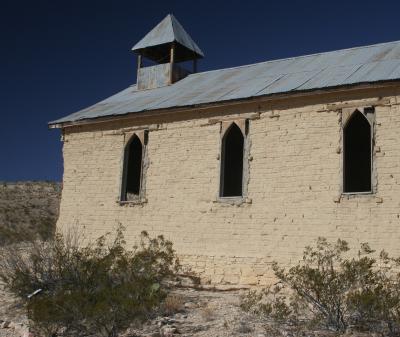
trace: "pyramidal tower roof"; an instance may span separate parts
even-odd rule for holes
[[[163,46],[174,42],[180,45],[181,49],[185,51],[186,56],[182,61],[190,56],[190,58],[200,58],[204,57],[204,54],[178,21],[172,14],[169,14],[156,26],[142,39],[131,49],[139,54],[142,53],[154,60],[159,53],[152,52],[148,53],[142,52],[146,49],[151,49],[156,50]]]

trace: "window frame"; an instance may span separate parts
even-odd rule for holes
[[[343,196],[356,196],[371,195],[376,194],[376,190],[377,184],[376,185],[375,144],[375,126],[376,110],[374,106],[360,106],[362,107],[343,108],[341,112],[341,146],[342,150],[341,157],[341,180],[340,191]],[[370,139],[371,157],[370,164],[371,188],[369,191],[347,192],[345,190],[345,150],[346,152],[345,143],[345,128],[350,119],[356,111],[363,114],[366,120],[370,125]]]
[[[250,148],[251,144],[249,136],[249,126],[250,122],[249,119],[242,118],[233,120],[221,121],[220,124],[219,155],[218,157],[220,162],[219,164],[218,189],[216,201],[221,203],[234,204],[239,205],[243,203],[251,203],[250,199],[248,199],[248,192],[249,170],[249,158]],[[222,196],[224,176],[223,164],[224,162],[224,150],[223,145],[224,137],[232,125],[232,124],[236,124],[242,132],[243,138],[243,150],[242,195],[240,196]]]
[[[120,205],[131,204],[142,204],[148,201],[145,197],[146,174],[148,166],[147,146],[148,144],[148,132],[150,132],[146,129],[144,130],[139,130],[129,133],[124,133],[124,145],[122,150],[121,171],[120,177],[119,182],[120,180],[119,196],[117,201]],[[127,151],[127,146],[129,146],[134,137],[137,137],[141,143],[142,147],[141,169],[140,176],[140,181],[139,194],[135,195],[131,200],[127,200],[126,196],[127,172],[127,168],[128,162],[126,157]]]

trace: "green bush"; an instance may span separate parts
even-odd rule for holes
[[[399,259],[390,258],[386,252],[381,252],[379,256],[366,244],[362,244],[356,257],[348,257],[349,246],[346,241],[339,240],[335,243],[329,243],[325,238],[319,238],[315,247],[306,247],[302,261],[297,265],[286,270],[274,262],[273,269],[279,281],[277,286],[264,289],[260,291],[252,291],[242,298],[241,305],[243,310],[254,312],[274,320],[302,322],[322,325],[326,328],[340,332],[344,332],[350,327],[357,330],[376,331],[398,336],[400,323],[400,275],[395,272],[399,265]]]
[[[131,250],[127,250],[123,234],[123,228],[119,227],[114,237],[102,236],[93,243],[82,246],[70,238],[57,235],[52,242],[36,242],[21,251],[15,247],[7,247],[3,249],[0,258],[0,277],[6,285],[8,289],[26,303],[28,314],[36,333],[45,336],[84,336],[88,335],[103,336],[116,336],[133,322],[143,320],[158,307],[167,294],[166,281],[175,274],[179,266],[172,244],[161,236],[151,239],[145,231],[141,234],[140,243]],[[27,295],[40,289],[40,292],[28,299]]]

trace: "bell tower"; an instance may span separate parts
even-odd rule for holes
[[[204,57],[203,52],[192,39],[173,15],[169,14],[141,40],[131,49],[137,54],[138,61],[137,72],[137,86],[139,90],[152,89],[172,84],[192,73],[197,72],[197,60]],[[180,63],[188,61],[192,61],[192,70],[185,69]],[[144,66],[144,62],[151,64]]]

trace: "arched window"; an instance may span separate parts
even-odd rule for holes
[[[124,160],[123,179],[121,201],[128,201],[136,199],[140,196],[142,179],[143,159],[143,145],[139,137],[135,134],[126,145],[124,155]]]
[[[222,139],[221,173],[220,182],[220,197],[234,197],[243,195],[243,176],[244,142],[244,136],[241,130],[236,123],[232,123],[230,127],[226,131]]]
[[[344,192],[371,192],[372,153],[372,130],[370,122],[367,120],[366,116],[357,109],[349,118],[344,127],[343,133],[344,141]]]

